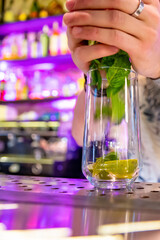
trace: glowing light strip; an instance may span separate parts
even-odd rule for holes
[[[68,238],[64,238],[71,235],[71,229],[69,228],[50,228],[48,229],[44,229],[26,230],[0,230],[0,239],[3,240],[8,240],[12,239],[21,240],[57,240],[61,239],[61,240],[65,239],[66,240]]]
[[[147,231],[160,230],[160,221],[146,221],[142,222],[133,222],[129,223],[111,224],[103,225],[98,228],[98,234],[103,235],[118,234],[123,233],[136,232]]]
[[[68,237],[64,237],[69,233],[68,230],[72,231],[70,229],[60,228],[54,229],[49,229],[31,230],[18,230],[0,231],[1,240],[10,240],[12,236],[12,238],[18,240],[122,240],[124,239],[123,236],[119,235],[111,236],[101,236],[97,235],[91,236],[86,236]],[[34,237],[33,235],[34,233]]]
[[[0,204],[0,210],[8,210],[17,209],[18,208],[18,204]]]
[[[60,240],[122,240],[124,239],[123,236],[119,235],[111,236],[102,236],[97,235],[93,236],[86,236],[74,237],[64,238]]]

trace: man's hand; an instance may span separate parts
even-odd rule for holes
[[[69,12],[64,15],[64,22],[67,26],[67,32],[69,47],[70,48],[73,60],[78,67],[85,73],[89,70],[89,65],[91,60],[114,54],[120,49],[121,49],[128,53],[131,59],[132,65],[137,72],[142,75],[153,78],[156,78],[160,76],[160,5],[159,0],[144,0],[144,8],[141,14],[136,18],[131,15],[136,9],[139,3],[138,0],[83,0],[67,0],[66,7],[68,8]],[[88,40],[93,40],[98,42],[98,44],[91,46],[86,45]]]

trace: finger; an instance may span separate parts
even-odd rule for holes
[[[67,30],[68,46],[71,52],[74,51],[75,48],[81,46],[82,44],[83,39],[82,41],[82,39],[74,38],[72,32],[72,28],[70,27],[68,27]]]
[[[86,74],[89,69],[90,62],[95,59],[101,58],[103,57],[112,55],[118,52],[120,50],[117,48],[112,46],[101,44],[95,44],[97,45],[87,46],[81,46],[76,48],[74,52],[73,50],[72,56],[73,60],[78,67],[84,72],[85,72]]]
[[[136,49],[136,46],[138,46],[140,50],[140,45],[141,41],[133,36],[121,31],[113,29],[108,29],[93,27],[73,27],[72,32],[73,36],[76,38],[81,38],[87,40],[93,40],[105,44],[109,45],[114,46],[125,51],[130,55],[130,53],[138,51]],[[148,41],[149,43],[150,39],[149,38],[153,36],[148,36],[148,40],[146,42]]]
[[[105,24],[101,22],[104,21],[109,23],[112,24],[116,23],[117,25],[117,21],[120,21],[122,25],[124,24],[125,20],[128,21],[128,27],[131,20],[132,22],[136,19],[138,19],[145,22],[148,26],[152,27],[155,29],[159,26],[159,22],[160,14],[159,10],[152,6],[146,5],[145,11],[141,11],[143,12],[136,18],[130,15],[125,15],[125,13],[121,11],[113,10],[92,10],[76,11],[64,14],[63,20],[64,22],[67,26],[82,25],[91,25],[100,26],[101,23],[103,27]],[[132,24],[132,27],[137,28],[136,22],[134,22],[134,27]],[[151,19],[153,20],[151,22],[150,18]],[[126,18],[129,17],[129,19]]]
[[[151,30],[148,25],[144,24],[144,22],[137,19],[123,12],[116,10],[101,10],[97,11],[93,10],[91,11],[87,10],[89,11],[81,11],[73,12],[66,14],[66,16],[65,21],[67,25],[71,27],[76,26],[92,26],[104,28],[114,28],[125,32],[138,38],[147,38]],[[138,30],[137,28],[138,25]]]
[[[98,0],[100,1],[94,0],[70,0],[66,2],[66,6],[69,11],[87,9],[117,9],[125,12],[131,14],[136,10],[139,4],[139,0],[107,0],[109,1],[103,0]],[[146,4],[154,4],[154,5],[158,4],[158,1],[160,0],[144,0],[142,1]]]

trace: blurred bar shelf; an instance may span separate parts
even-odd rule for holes
[[[37,127],[41,128],[45,128],[50,127],[55,128],[59,127],[60,123],[57,121],[34,121],[28,120],[30,121],[0,121],[0,128],[6,128],[4,127],[11,128],[19,128],[17,127],[26,128],[39,128]]]
[[[57,131],[54,130],[50,131],[34,130],[33,129],[27,130],[27,133],[26,131],[16,130],[13,131],[13,128],[12,131],[13,135],[24,137],[27,137],[29,133],[30,134],[35,134],[39,136],[40,137],[57,137],[55,138],[59,137],[57,135]],[[0,138],[2,136],[8,136],[10,130],[8,127],[8,130],[1,130],[0,134]]]
[[[4,36],[13,33],[21,33],[33,31],[37,32],[37,31],[41,30],[44,25],[46,25],[50,27],[52,27],[54,21],[58,22],[60,27],[61,25],[62,27],[62,23],[63,15],[56,15],[58,16],[53,16],[45,18],[39,18],[25,21],[21,21],[10,23],[1,24],[0,27],[0,36]]]
[[[48,67],[53,68],[65,68],[66,70],[66,65],[72,67],[76,68],[76,66],[73,62],[70,54],[65,54],[67,55],[48,56],[47,57],[33,58],[21,59],[11,60],[0,60],[1,63],[4,62],[10,67],[27,66],[34,66],[34,68],[38,68],[37,64],[38,65],[40,64],[49,63],[53,65],[54,66],[46,66],[48,69]]]
[[[22,104],[26,103],[26,104],[30,103],[34,104],[34,103],[49,102],[63,100],[69,100],[76,99],[76,95],[72,96],[63,96],[53,97],[41,99],[30,99],[20,100],[4,101],[0,101],[0,105],[13,104],[20,104],[24,103]]]

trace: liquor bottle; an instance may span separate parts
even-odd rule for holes
[[[49,29],[47,25],[44,25],[42,31],[42,33],[40,37],[40,41],[42,50],[42,56],[44,57],[48,55],[49,43]]]
[[[42,97],[42,81],[41,83],[42,77],[40,71],[35,71],[33,77],[32,76],[32,81],[30,82],[29,97],[31,99],[41,99]]]
[[[69,53],[68,42],[66,32],[64,28],[62,28],[60,35],[60,42],[59,40],[60,44],[60,54],[65,54]]]
[[[55,56],[59,54],[59,38],[60,34],[59,30],[59,26],[58,22],[55,21],[53,24],[53,29],[52,34],[50,38],[49,51],[51,56]]]
[[[38,18],[39,12],[39,8],[37,0],[34,0],[31,8],[30,17],[31,19],[36,18]]]
[[[5,93],[6,91],[5,97],[5,101],[11,101],[16,99],[16,95],[15,84],[16,79],[15,75],[12,71],[8,70],[10,71],[6,71],[7,80],[5,86]]]
[[[59,15],[64,13],[64,11],[62,5],[56,0],[52,0],[48,5],[47,10],[50,16],[55,15]]]
[[[15,85],[16,93],[16,100],[21,100],[21,80],[19,75],[17,78],[17,80]]]
[[[15,18],[12,8],[14,1],[15,0],[10,0],[9,5],[4,14],[4,17],[3,18],[4,22],[14,22],[15,20]]]
[[[31,44],[31,58],[37,58],[38,56],[38,37],[36,33],[34,33],[33,36],[33,40]]]
[[[28,99],[28,87],[27,83],[25,83],[22,90],[21,95],[21,99],[26,100]]]
[[[6,82],[5,78],[3,78],[0,82],[0,100],[3,101],[5,100],[6,88],[5,90]]]
[[[22,10],[19,15],[18,18],[19,21],[26,21],[28,17],[29,13],[29,11],[27,10],[29,10],[27,6],[28,0],[23,0]]]
[[[2,60],[3,59],[2,54],[2,40],[0,38],[0,60]]]
[[[13,59],[17,59],[18,57],[18,48],[16,38],[17,37],[13,38],[13,41],[11,45],[11,58]]]
[[[44,9],[42,9],[39,13],[39,17],[41,18],[45,18],[48,17],[48,12]]]
[[[21,51],[21,58],[27,58],[28,54],[28,42],[27,33],[24,33],[24,37],[22,42]]]

